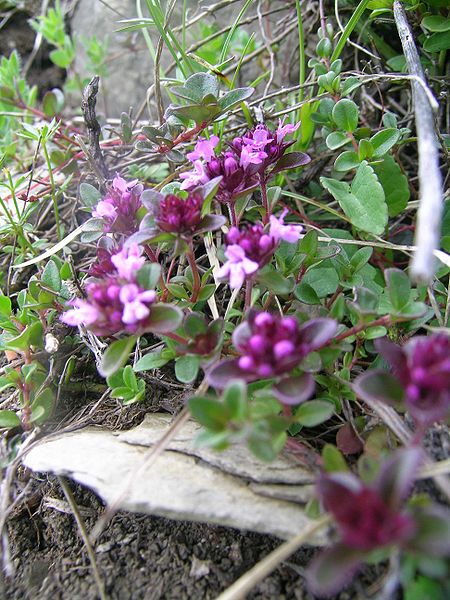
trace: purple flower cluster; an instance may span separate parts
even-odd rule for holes
[[[447,416],[450,410],[450,338],[444,334],[436,334],[428,337],[418,336],[410,340],[402,347],[397,346],[386,340],[379,340],[377,344],[378,350],[391,365],[396,376],[400,381],[405,391],[405,402],[410,413],[417,421],[426,424],[430,424]]]
[[[240,288],[246,279],[269,262],[281,240],[293,243],[298,242],[303,229],[301,225],[284,225],[284,218],[287,213],[286,208],[278,219],[271,215],[269,227],[267,233],[260,223],[240,230],[236,227],[231,227],[226,237],[226,246],[225,255],[228,259],[217,274],[217,280],[228,280],[232,288]]]
[[[103,231],[106,233],[114,233],[126,236],[130,235],[136,232],[138,228],[138,211],[141,206],[141,202],[140,198],[143,191],[143,186],[137,183],[137,180],[129,182],[117,175],[114,179],[106,197],[97,204],[92,213],[93,217],[103,220]]]
[[[110,256],[110,264],[114,269],[100,279],[92,279],[86,287],[87,299],[76,299],[71,302],[72,308],[61,316],[61,320],[70,326],[83,325],[97,335],[102,336],[114,335],[122,331],[133,333],[145,330],[151,311],[151,306],[156,300],[156,292],[152,290],[144,290],[137,282],[136,277],[137,273],[145,263],[145,258],[141,256],[140,250],[137,245],[132,245]]]
[[[200,224],[202,219],[201,212],[203,200],[199,193],[189,193],[188,199],[184,200],[170,193],[160,201],[158,209],[158,214],[155,219],[155,223],[161,231],[172,233],[188,235],[193,235],[196,231]]]
[[[338,325],[334,320],[325,318],[312,319],[301,326],[294,316],[285,316],[274,315],[267,312],[250,311],[247,319],[236,328],[232,335],[233,344],[240,355],[238,359],[225,360],[212,369],[208,375],[210,383],[219,388],[224,388],[231,379],[242,379],[249,382],[262,378],[278,378],[291,372],[310,353],[320,348],[334,336]],[[281,386],[280,393],[277,397],[283,402],[289,404],[299,403],[305,399],[299,394],[293,394]],[[299,385],[308,387],[308,396],[314,391],[314,382],[311,377],[311,381],[302,381]]]
[[[283,155],[288,147],[292,145],[295,141],[285,142],[284,138],[297,130],[300,125],[300,121],[295,125],[284,125],[284,121],[280,120],[278,128],[275,132],[270,131],[265,124],[260,124],[245,134],[244,136],[235,138],[232,143],[232,147],[239,157],[241,166],[257,165],[256,170],[259,174],[263,175],[268,167],[276,163]]]
[[[241,355],[238,361],[238,366],[247,379],[268,378],[288,373],[295,367],[311,352],[318,349],[332,337],[336,330],[336,322],[330,319],[316,319],[300,326],[296,318],[291,316],[284,317],[266,312],[251,312],[247,321],[238,326],[233,334],[233,344]]]
[[[365,485],[356,477],[350,474],[339,473],[334,475],[324,475],[319,479],[318,488],[319,494],[325,509],[333,514],[341,534],[342,542],[350,547],[364,551],[368,551],[395,543],[401,542],[409,538],[414,531],[414,525],[412,517],[389,505],[376,488]]]
[[[283,142],[285,136],[296,131],[300,124],[292,125],[285,125],[281,119],[277,130],[273,133],[263,124],[258,125],[243,136],[235,138],[230,145],[230,149],[223,152],[218,156],[215,155],[215,149],[219,141],[218,136],[211,136],[210,140],[200,139],[197,143],[193,152],[187,154],[187,158],[193,163],[193,170],[181,173],[179,177],[183,178],[182,189],[190,190],[217,177],[222,177],[216,197],[220,202],[227,203],[233,202],[240,196],[254,189],[259,184],[259,176],[263,176],[267,168],[278,161],[293,142]]]
[[[361,567],[372,551],[383,548],[396,547],[420,555],[447,557],[450,547],[448,510],[436,505],[409,505],[404,502],[411,490],[417,470],[423,460],[423,451],[415,446],[396,451],[388,460],[384,461],[376,478],[369,486],[349,472],[336,472],[320,475],[317,487],[318,495],[324,507],[334,518],[341,536],[340,541],[317,556],[308,567],[306,574],[308,588],[315,597],[333,597],[345,586]]]

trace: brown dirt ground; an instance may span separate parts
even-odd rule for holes
[[[153,600],[208,599],[215,597],[280,543],[275,538],[226,528],[195,523],[180,522],[138,514],[121,513],[114,517],[96,544],[96,558],[99,571],[109,600]],[[14,576],[5,576],[0,583],[0,597],[11,600],[95,600],[98,594],[87,553],[73,516],[56,479],[44,477],[35,481],[34,507],[23,508],[8,524],[11,563],[15,570]],[[248,598],[261,600],[269,598],[307,600],[313,598],[304,590],[301,572],[315,551],[311,549],[301,549],[253,590]],[[77,485],[69,483],[88,529],[92,528],[103,506],[94,494]],[[358,592],[358,586],[353,586],[351,591],[340,594],[340,600],[365,597]],[[369,577],[373,581],[375,572]]]

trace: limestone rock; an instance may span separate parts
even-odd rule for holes
[[[192,448],[192,433],[198,426],[188,422],[172,445],[178,450],[168,450],[161,454],[153,464],[135,476],[148,450],[143,444],[150,445],[159,439],[168,423],[168,415],[148,415],[144,424],[133,430],[119,434],[92,427],[41,440],[25,455],[24,464],[36,472],[50,472],[67,476],[92,489],[107,503],[113,503],[122,495],[120,505],[122,509],[179,519],[213,523],[268,534],[287,539],[296,534],[310,524],[303,507],[304,495],[295,492],[306,475],[299,466],[282,457],[273,465],[261,465],[243,450],[220,453],[202,450],[194,455]],[[294,481],[291,500],[282,499],[271,491],[275,481],[286,491]],[[325,543],[324,534],[318,534],[310,540],[311,545]],[[231,463],[240,460],[239,468]],[[300,474],[295,477],[296,469]],[[287,479],[282,483],[284,474]]]
[[[280,457],[268,465],[259,460],[243,445],[232,446],[222,453],[208,448],[196,447],[194,441],[201,428],[198,424],[190,420],[169,444],[168,449],[185,453],[199,458],[225,472],[245,478],[249,480],[262,483],[303,484],[313,483],[312,473],[305,470],[296,462]],[[147,415],[142,424],[132,430],[119,433],[119,439],[129,443],[150,446],[159,440],[170,424],[172,417],[167,414],[160,413]]]

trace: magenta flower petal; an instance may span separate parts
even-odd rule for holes
[[[269,230],[271,237],[278,241],[283,240],[289,243],[296,243],[300,239],[303,228],[301,225],[284,225],[284,218],[289,211],[285,208],[279,218],[272,215],[270,217],[270,228]]]
[[[116,267],[119,277],[131,282],[134,281],[138,270],[145,264],[145,258],[141,256],[141,250],[137,244],[132,244],[124,248],[118,253],[112,256],[111,259],[112,264]]]

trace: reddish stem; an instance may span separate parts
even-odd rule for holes
[[[201,281],[200,276],[196,262],[194,252],[192,246],[192,240],[189,245],[189,249],[186,255],[192,273],[193,279],[193,287],[192,291],[191,302],[194,303],[197,301],[198,297],[201,287]]]
[[[393,323],[390,315],[386,315],[381,317],[370,323],[362,323],[353,327],[339,335],[334,338],[333,342],[338,342],[343,340],[369,328],[380,326],[389,326]]]
[[[267,192],[266,181],[263,175],[259,176],[260,181],[261,191],[263,206],[265,210],[265,214],[263,218],[263,224],[265,225],[269,222],[270,214],[270,210],[267,196]]]
[[[170,151],[174,147],[179,144],[186,142],[206,128],[208,125],[208,121],[203,121],[195,126],[193,129],[186,131],[178,136],[172,141],[170,146],[162,143],[159,147],[159,151],[162,153],[166,153]]]

